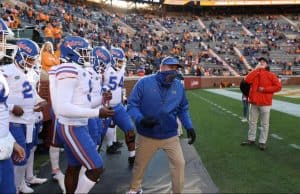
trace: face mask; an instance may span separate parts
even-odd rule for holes
[[[168,70],[170,71],[166,71],[158,72],[157,75],[157,79],[161,84],[164,87],[170,87],[172,84],[174,80],[177,76],[177,74],[178,74],[176,70]]]

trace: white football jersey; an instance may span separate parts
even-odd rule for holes
[[[91,102],[92,82],[91,78],[90,73],[79,65],[72,63],[64,63],[56,67],[55,72],[55,79],[54,98],[56,113],[58,117],[60,123],[68,125],[87,125],[88,118],[95,117],[99,116],[99,109],[91,109]],[[67,95],[67,99],[62,99],[66,96],[63,95]],[[60,92],[59,89],[65,90]]]
[[[37,70],[37,68],[32,68],[26,75],[26,76],[28,79],[28,80],[32,86],[36,89],[36,91],[38,90],[40,78],[40,74]],[[36,123],[41,121],[43,118],[43,113],[41,112],[34,112],[35,116],[35,121]],[[37,95],[37,100],[36,104],[40,102],[45,101],[45,100],[40,97],[38,93]]]
[[[7,103],[0,103],[0,138],[2,137],[6,137],[8,135],[9,131],[9,113],[8,108],[6,104]],[[2,96],[7,96],[8,94],[8,85],[1,71],[0,72],[0,91],[5,90],[5,94]]]
[[[111,106],[115,106],[118,104],[122,102],[122,89],[124,84],[124,80],[125,68],[123,68],[117,71],[112,67],[109,67],[104,73],[104,87],[108,88],[112,93],[112,101],[111,99],[110,104]]]
[[[37,101],[37,93],[35,87],[31,85],[28,78],[21,68],[14,64],[8,64],[10,65],[1,66],[0,68],[7,80],[10,91],[7,101],[10,110],[12,110],[13,106],[16,105],[20,106],[23,109],[24,113],[20,118],[16,116],[10,112],[10,116],[9,121],[14,123],[29,124],[33,124],[35,121],[35,117],[33,109]]]
[[[92,107],[100,107],[100,106],[102,102],[102,80],[99,74],[91,67],[85,69],[90,73],[90,74],[92,82],[92,91],[91,95]]]

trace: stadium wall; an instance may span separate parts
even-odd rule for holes
[[[186,76],[184,80],[184,84],[186,89],[188,90],[204,88],[219,88],[239,86],[240,81],[244,78],[242,77],[225,77],[227,76],[219,77],[204,77],[190,76]],[[44,73],[42,73],[39,88],[39,93],[42,98],[47,100],[49,102],[46,109],[43,111],[44,117],[44,121],[50,120],[50,111],[51,105],[49,91],[49,82],[48,77],[49,76]],[[128,97],[135,84],[141,77],[126,77],[125,80],[126,95]],[[286,76],[281,78],[283,85],[300,85],[300,76]]]

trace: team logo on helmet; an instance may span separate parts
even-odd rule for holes
[[[36,61],[38,58],[40,50],[38,45],[33,41],[29,39],[19,39],[21,40],[17,41],[17,51],[15,56],[15,60],[17,64],[18,65],[23,69],[26,74],[28,72],[28,68],[32,68],[36,63]]]
[[[90,66],[90,51],[92,50],[87,40],[81,37],[77,36],[70,36],[66,37],[61,45],[60,49],[61,51],[61,58],[69,62],[73,62],[86,67],[89,66]]]
[[[104,47],[103,46],[101,47],[96,47],[94,48],[92,53],[93,57],[93,67],[96,72],[104,71],[106,69],[111,65],[111,55],[109,51]]]

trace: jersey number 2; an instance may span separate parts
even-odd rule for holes
[[[32,87],[28,81],[25,81],[23,84],[23,90],[24,88],[23,93],[23,97],[26,98],[32,98],[33,97],[32,92]]]

